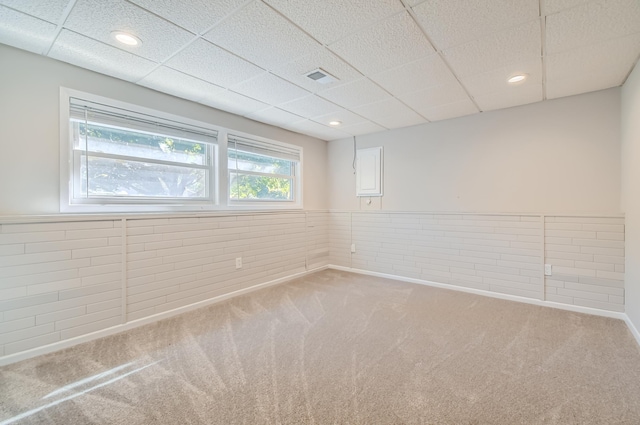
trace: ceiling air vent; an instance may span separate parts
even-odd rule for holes
[[[317,82],[323,84],[327,84],[339,80],[325,71],[319,68],[305,74],[305,76]]]

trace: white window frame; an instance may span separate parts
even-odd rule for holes
[[[74,198],[73,188],[79,177],[74,172],[78,159],[74,152],[73,139],[71,134],[72,130],[70,123],[70,99],[74,98],[122,109],[163,119],[200,127],[219,133],[219,129],[215,126],[186,118],[92,94],[61,87],[60,92],[60,213],[77,212],[103,213],[108,212],[144,212],[213,210],[219,202],[218,184],[219,178],[219,144],[210,146],[208,162],[209,172],[209,178],[207,182],[208,194],[207,199],[137,198],[124,198],[84,199]],[[148,162],[161,163],[162,161],[151,160]],[[141,158],[130,158],[139,161]]]
[[[220,153],[221,173],[224,172],[225,180],[224,184],[225,198],[230,209],[303,209],[303,179],[302,175],[303,153],[303,148],[299,146],[286,143],[242,132],[229,130],[225,132],[223,137],[225,146],[224,157],[222,152]],[[228,150],[232,148],[229,142],[229,135],[238,137],[255,140],[259,142],[263,142],[288,149],[296,150],[299,154],[300,160],[294,163],[293,175],[289,176],[283,176],[275,174],[269,175],[273,177],[281,177],[292,178],[293,183],[292,200],[262,200],[258,199],[244,200],[235,200],[230,198],[229,187],[230,175],[232,171],[228,169]],[[260,173],[254,173],[258,175],[267,175]],[[242,172],[248,174],[253,174],[250,172]]]
[[[301,146],[286,143],[206,123],[148,108],[60,86],[60,213],[98,213],[200,211],[233,210],[298,210],[303,208],[303,150]],[[129,199],[121,199],[97,203],[73,202],[73,190],[74,166],[72,162],[74,157],[70,121],[70,98],[78,98],[160,118],[206,128],[217,132],[217,145],[215,145],[209,184],[211,199],[199,202],[195,201],[187,203],[181,200]],[[295,167],[293,201],[246,200],[238,201],[229,200],[228,137],[229,133],[238,136],[298,150],[301,158]]]

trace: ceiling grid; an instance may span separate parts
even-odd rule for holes
[[[46,49],[41,53],[46,56],[48,55],[55,41],[59,35],[63,28],[65,22],[74,6],[75,6],[76,0],[70,0],[66,6],[61,17],[58,22],[56,32],[52,38]]]
[[[543,101],[547,100],[546,85],[546,16],[544,8],[545,8],[545,0],[539,0],[540,19],[541,29],[541,53],[542,69],[542,73]]]
[[[640,1],[633,0],[325,0],[321,2],[278,0],[88,0],[52,0],[45,2],[17,0],[0,0],[0,42],[246,117],[327,140],[331,140],[456,117],[614,87],[622,85],[640,57]],[[319,68],[336,77],[337,81],[320,85],[304,75]],[[127,32],[142,40],[139,46],[120,45],[113,36],[115,31]],[[511,84],[506,80],[522,73],[526,80]]]

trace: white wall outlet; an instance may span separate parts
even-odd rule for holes
[[[356,246],[355,244],[351,244],[351,248],[350,249],[351,253],[355,253],[356,251]]]
[[[547,276],[551,276],[552,274],[552,265],[550,264],[545,264],[544,267],[544,275]]]
[[[241,269],[242,267],[242,259],[241,257],[237,257],[235,261],[236,269]]]

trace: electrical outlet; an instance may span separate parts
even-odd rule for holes
[[[355,253],[356,251],[356,246],[357,245],[353,244],[351,246],[351,253]]]
[[[241,269],[242,267],[242,259],[241,257],[237,257],[235,261],[236,269]]]
[[[544,275],[547,276],[551,276],[552,274],[552,265],[550,264],[545,264],[544,267]]]

